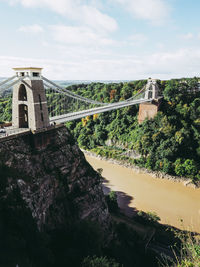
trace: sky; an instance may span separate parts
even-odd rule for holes
[[[163,79],[200,76],[200,0],[195,0],[0,0],[0,77],[13,76],[13,67],[42,67],[44,76],[50,79],[63,80],[130,80],[145,79],[149,77]]]

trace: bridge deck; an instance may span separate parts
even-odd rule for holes
[[[0,133],[0,141],[9,140],[11,138],[21,135],[30,133],[30,129],[28,128],[15,128],[7,127],[6,129],[5,127],[5,132]]]
[[[99,113],[107,112],[108,111],[117,109],[133,105],[140,104],[146,102],[150,102],[153,100],[151,99],[140,99],[136,100],[128,101],[117,102],[119,103],[108,104],[107,106],[99,107],[81,111],[75,112],[70,113],[58,116],[51,117],[50,120],[51,123],[62,123],[78,119],[88,116],[93,115]]]

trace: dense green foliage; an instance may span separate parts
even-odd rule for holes
[[[119,140],[124,143],[129,141],[128,137],[130,130],[135,128],[135,123],[137,123],[137,119],[136,115],[138,111],[138,106],[129,106],[131,107],[124,108],[120,110],[109,111],[109,112],[86,117],[86,118],[79,121],[68,122],[67,126],[72,132],[77,139],[80,146],[87,149],[91,149],[99,145],[105,145],[106,139]],[[137,93],[142,89],[146,82],[147,81],[138,81],[125,83],[107,84],[96,83],[86,86],[79,88],[79,86],[73,86],[71,89],[76,93],[89,98],[104,102],[109,102],[110,103],[124,100],[129,98],[133,96]]]
[[[180,263],[177,264],[178,267],[193,267],[200,266],[200,243],[197,241],[193,241],[195,240],[188,239],[184,244],[182,250],[182,258],[180,262]]]
[[[199,179],[200,177],[199,167],[200,157],[200,92],[194,89],[198,86],[196,78],[182,82],[175,80],[167,81],[163,94],[164,94],[164,98],[162,102],[161,110],[153,120],[145,121],[142,125],[138,125],[134,131],[133,142],[133,148],[137,150],[142,156],[138,162],[148,168],[161,171],[167,173],[190,177],[194,179]]]
[[[11,95],[3,98],[0,98],[0,122],[11,121],[12,117],[12,100]]]
[[[179,250],[179,255],[176,254],[178,253],[175,253],[176,257],[176,260],[169,266],[177,267],[199,267],[200,265],[200,243],[199,238],[190,233],[178,232],[180,233],[176,232],[175,233],[181,241],[181,247]],[[166,264],[161,265],[164,267],[170,265]]]
[[[67,123],[67,127],[72,131],[80,146],[86,149],[97,149],[101,154],[102,148],[98,150],[98,146],[105,146],[106,139],[112,140],[112,143],[118,143],[123,144],[124,148],[135,150],[141,155],[140,159],[135,159],[134,163],[150,169],[179,176],[184,176],[189,177],[196,181],[200,179],[200,98],[200,92],[198,88],[198,78],[191,79],[173,80],[160,83],[160,87],[164,97],[160,106],[160,110],[154,119],[144,121],[140,126],[137,121],[138,106],[127,107],[116,111],[112,111],[92,117],[88,117],[79,122],[75,121]],[[125,99],[131,96],[131,89],[133,95],[140,86],[140,90],[144,82],[141,81],[141,84],[137,82],[127,83],[121,86],[121,84],[103,87],[100,93],[98,85],[93,85],[90,93],[86,91],[73,88],[75,92],[90,97],[92,94],[94,98],[100,95],[106,96],[102,99],[108,101],[110,95],[111,103],[113,99],[112,91],[115,90],[114,100]],[[104,148],[106,156],[119,155],[119,151],[109,153],[108,148]]]

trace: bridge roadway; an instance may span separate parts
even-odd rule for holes
[[[0,128],[0,140],[3,141],[1,140],[7,139],[11,136],[17,136],[21,134],[29,133],[30,131],[30,129],[28,128],[15,128],[11,126],[11,127]]]
[[[50,118],[50,123],[62,123],[78,119],[88,116],[92,115],[109,111],[125,107],[129,106],[143,103],[147,102],[150,102],[154,99],[146,99],[142,98],[142,99],[127,101],[123,101],[116,103],[106,105],[106,106],[94,108],[86,110],[76,112],[68,113],[63,115],[55,116]]]

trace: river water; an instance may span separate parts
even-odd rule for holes
[[[108,189],[118,191],[120,208],[124,210],[129,216],[133,210],[151,211],[156,212],[161,219],[161,223],[172,225],[181,229],[199,232],[200,234],[200,189],[196,189],[184,186],[182,183],[174,182],[169,180],[154,178],[148,174],[138,173],[131,169],[89,156],[85,155],[88,162],[92,165],[94,169],[102,168],[103,170],[102,176],[105,177],[104,186],[104,191],[108,191]]]

